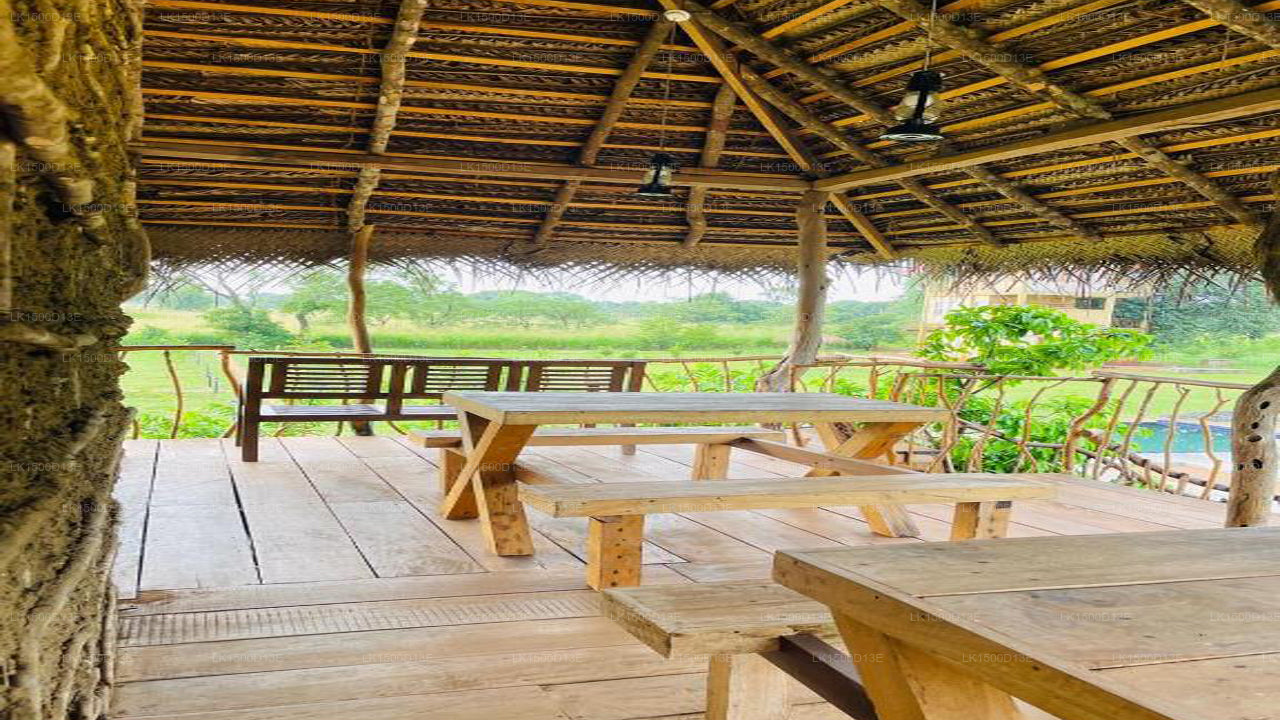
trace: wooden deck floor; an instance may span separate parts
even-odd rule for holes
[[[388,437],[354,438],[309,437],[265,441],[259,464],[240,463],[229,443],[215,440],[131,441],[117,494],[123,505],[120,551],[115,573],[122,600],[115,716],[195,720],[693,720],[701,717],[704,662],[665,661],[596,614],[595,596],[583,585],[582,549],[585,521],[549,519],[532,512],[538,554],[525,559],[489,556],[475,521],[443,521],[434,511],[439,497],[431,454]],[[854,508],[651,515],[645,583],[679,583],[767,577],[775,549],[917,541],[873,537]],[[1059,499],[1016,504],[1012,535],[1080,534],[1219,527],[1225,511],[1222,505],[1081,481],[1061,484]],[[587,481],[671,480],[686,478],[692,449],[651,445],[628,457],[613,448],[536,448],[526,460]],[[795,465],[748,453],[735,453],[731,478],[797,474]],[[949,507],[912,507],[926,539],[946,539]],[[794,720],[826,720],[838,714],[811,695],[799,693]]]

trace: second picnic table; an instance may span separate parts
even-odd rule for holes
[[[813,423],[830,454],[863,459],[879,458],[905,435],[927,423],[948,421],[952,415],[945,409],[822,393],[714,393],[448,392],[442,400],[458,410],[468,460],[442,503],[442,514],[449,519],[480,518],[491,551],[504,556],[532,554],[532,538],[517,490],[516,459],[539,425],[618,424]],[[884,518],[872,525],[885,529],[899,524],[895,517],[906,512],[899,507],[880,508]],[[844,438],[833,429],[838,422],[860,425],[851,437]]]

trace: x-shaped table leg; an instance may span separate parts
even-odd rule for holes
[[[900,440],[923,423],[870,423],[859,429],[850,437],[842,441],[831,425],[817,425],[818,433],[829,453],[864,460],[873,460],[881,458]],[[862,506],[860,509],[874,533],[889,537],[918,537],[920,532],[905,507],[898,505],[877,505],[873,506]],[[829,476],[839,474],[835,471],[815,469],[809,472],[809,476]],[[886,474],[893,473],[896,469],[886,466]]]
[[[460,413],[464,447],[467,451],[467,461],[442,502],[441,511],[446,519],[479,518],[490,550],[499,556],[533,555],[532,539],[523,506],[518,497],[518,486],[515,474],[515,460],[537,427],[533,425],[503,425],[469,413]]]

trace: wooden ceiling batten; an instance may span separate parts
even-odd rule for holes
[[[1234,31],[1274,48],[1280,48],[1280,25],[1266,16],[1236,0],[1182,0],[1187,4],[1192,6]]]
[[[830,76],[768,41],[759,39],[694,2],[686,2],[685,7],[693,11],[695,19],[726,39],[801,78],[831,92],[834,96],[884,124],[896,122],[891,112],[877,103],[841,85]],[[886,165],[890,162],[851,140],[838,129],[820,119],[796,101],[753,84],[753,88],[768,98],[777,97],[776,105],[807,129],[818,134],[861,161],[874,167]],[[977,180],[1017,203],[1044,220],[1089,239],[1097,238],[1095,233],[1059,212],[1036,200],[1010,182],[983,168],[976,166],[965,171]],[[903,185],[911,194],[953,221],[964,224],[979,236],[991,243],[999,242],[978,223],[968,218],[921,184],[909,181]],[[759,78],[758,83],[768,85],[767,79]],[[860,223],[856,218],[850,218],[856,224]]]
[[[1280,110],[1280,88],[1269,88],[1216,99],[1074,127],[1019,141],[914,162],[909,165],[852,172],[815,182],[818,186],[833,189],[844,189],[888,180],[968,167],[972,165],[1011,159],[1033,154],[1102,143],[1173,128],[1190,127]]]
[[[974,30],[957,26],[945,18],[929,19],[929,9],[915,0],[871,0],[876,4],[904,18],[918,23],[929,22],[939,41],[1026,91],[1035,94],[1045,93],[1053,104],[1083,118],[1109,120],[1113,115],[1096,100],[1052,82],[1040,67],[1031,66],[1008,57]],[[1120,144],[1154,167],[1180,180],[1197,192],[1212,201],[1238,221],[1245,224],[1259,224],[1256,217],[1210,180],[1170,158],[1152,144],[1138,136],[1118,139]],[[1059,225],[1071,230],[1075,222],[1058,213]],[[991,175],[990,180],[1008,182]],[[1015,195],[1002,191],[1011,200]],[[973,173],[975,168],[967,168],[966,172]]]
[[[671,32],[672,24],[664,19],[653,24],[623,73],[615,84],[609,100],[580,151],[578,159],[578,165],[590,167],[595,165],[609,135],[617,124],[631,96],[649,65],[661,50],[664,41]],[[569,180],[560,187],[540,226],[533,236],[534,244],[542,244],[551,240],[557,225],[562,219],[573,201],[581,184],[580,180]]]

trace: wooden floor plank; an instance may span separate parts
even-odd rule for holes
[[[375,574],[348,533],[302,471],[292,460],[276,440],[267,438],[263,443],[264,448],[270,446],[272,461],[242,462],[233,445],[224,444],[223,449],[245,520],[252,538],[261,577],[264,583],[278,583],[371,578]]]
[[[562,650],[634,644],[634,638],[614,622],[602,617],[577,618],[532,620],[452,626],[383,630],[317,635],[260,638],[184,644],[125,647],[120,649],[116,673],[117,681],[153,680],[282,670],[428,660],[434,658],[503,653],[558,652]]]
[[[440,517],[437,509],[443,499],[434,467],[417,458],[366,458],[365,463],[403,497],[421,512],[435,521],[438,527],[474,561],[486,570],[493,571],[525,570],[535,568],[573,568],[583,573],[583,562],[534,529],[532,533],[535,554],[531,556],[496,556],[489,551],[480,524],[473,520],[448,520]]]
[[[554,700],[540,688],[535,685],[472,691],[445,692],[423,695],[406,695],[333,702],[283,705],[235,710],[170,714],[164,713],[147,715],[147,720],[329,720],[346,719],[357,720],[557,720],[571,720],[560,712]]]
[[[334,437],[295,437],[282,439],[282,444],[303,471],[326,502],[388,501],[401,499],[392,488]]]
[[[220,441],[216,439],[186,439],[182,440],[169,440],[159,443],[155,479],[150,502],[152,507],[169,506],[212,505],[234,506],[236,501]]]
[[[260,582],[249,540],[238,508],[233,505],[152,505],[147,524],[147,534],[139,590],[172,589],[253,584]]]
[[[377,436],[342,436],[338,437],[339,442],[357,457],[364,458],[397,458],[416,457],[415,453],[392,436],[381,435]]]
[[[332,502],[330,507],[379,577],[456,574],[484,571],[477,563],[434,524],[405,500],[366,502]]]
[[[442,598],[233,610],[199,613],[123,616],[120,623],[120,646],[160,645],[269,637],[324,634],[418,627],[431,627],[548,618],[591,617],[599,614],[597,596],[589,591],[559,591],[456,598]]]
[[[337,582],[312,582],[287,584],[143,592],[137,602],[122,607],[122,615],[126,617],[146,615],[208,612],[229,610],[473,596],[513,593],[583,590],[587,588],[580,566],[550,570],[515,570],[501,573],[390,578]]]
[[[118,479],[113,491],[113,496],[120,506],[119,523],[117,529],[118,548],[112,574],[112,579],[119,599],[127,600],[137,597],[144,544],[144,536],[154,475],[158,444],[156,440],[127,440],[124,445]]]
[[[126,683],[115,691],[115,712],[121,716],[261,708],[302,703],[328,703],[405,695],[426,696],[435,693],[534,685],[554,685],[622,678],[698,673],[705,669],[705,659],[666,660],[639,643],[620,647],[587,648],[545,653],[492,654],[416,661],[161,680]]]

